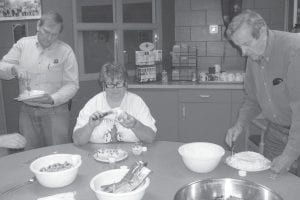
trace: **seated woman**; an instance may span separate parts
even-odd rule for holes
[[[140,141],[150,143],[154,141],[156,134],[155,120],[152,116],[149,109],[141,97],[133,93],[127,91],[127,74],[125,68],[119,65],[115,65],[111,63],[106,63],[102,68],[99,79],[102,82],[104,91],[99,93],[90,99],[79,113],[76,124],[73,131],[73,140],[75,144],[80,145],[88,143],[89,141],[93,143],[105,143],[122,141],[127,142],[136,142]]]

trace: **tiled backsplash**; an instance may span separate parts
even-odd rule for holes
[[[222,64],[222,70],[244,70],[245,66],[245,58],[241,57],[240,52],[229,43],[224,37],[224,32],[225,28],[223,24],[221,8],[221,0],[175,0],[175,40],[177,44],[185,43],[189,45],[196,45],[198,50],[198,67],[202,70],[207,71],[207,68],[215,64]],[[284,10],[285,0],[243,0],[243,9],[253,9],[262,15],[271,29],[284,30]],[[216,34],[209,34],[209,25],[218,25],[220,31]]]

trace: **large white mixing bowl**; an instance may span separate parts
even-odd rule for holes
[[[206,173],[211,171],[215,169],[216,168],[225,152],[224,148],[219,145],[213,143],[203,142],[196,142],[192,143],[188,143],[183,145],[179,147],[178,151],[181,156],[183,161],[187,168],[191,170],[192,171],[199,173]]]
[[[81,160],[81,156],[79,155],[65,154],[50,154],[52,155],[45,156],[37,159],[31,163],[30,168],[33,173],[34,173],[37,179],[40,184],[46,187],[53,188],[57,188],[66,186],[72,183],[75,179],[77,175],[80,166],[82,162]],[[42,168],[46,168],[51,165],[59,163],[62,164],[66,162],[72,164],[72,167],[67,169],[53,172],[41,171]]]
[[[93,191],[94,191],[96,195],[99,200],[140,200],[143,198],[144,194],[150,183],[150,179],[146,177],[146,181],[144,183],[134,190],[130,192],[122,193],[112,193],[106,192],[101,190],[101,186],[118,182],[123,178],[128,171],[128,169],[115,169],[106,171],[100,173],[94,177],[92,179],[90,182],[90,186]]]

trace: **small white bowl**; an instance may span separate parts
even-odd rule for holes
[[[30,170],[34,173],[37,179],[40,184],[46,187],[53,188],[57,188],[66,186],[72,183],[75,179],[78,173],[79,168],[82,162],[81,160],[81,156],[79,155],[65,154],[53,154],[39,158],[32,162],[30,166]],[[60,163],[62,164],[67,161],[67,162],[72,164],[72,167],[68,169],[63,170],[54,172],[43,172],[39,171],[44,167],[47,167],[56,163]]]
[[[219,145],[213,143],[201,142],[196,142],[192,143],[188,143],[183,145],[179,147],[178,151],[181,156],[183,161],[187,168],[191,170],[192,171],[199,173],[206,173],[211,171],[215,169],[216,168],[225,152],[224,148]]]
[[[130,192],[120,193],[111,193],[105,192],[100,189],[102,185],[113,184],[111,183],[119,182],[125,175],[128,171],[130,169],[114,169],[112,170],[108,170],[100,173],[91,179],[90,184],[90,188],[94,191],[96,195],[99,200],[140,200],[143,198],[144,194],[150,183],[150,179],[146,177],[146,179],[145,183],[144,183],[134,190]]]

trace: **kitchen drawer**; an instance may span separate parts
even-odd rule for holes
[[[209,102],[226,103],[230,103],[231,99],[231,94],[230,90],[219,90],[211,89],[213,90],[207,89],[195,89],[191,90],[179,90],[179,101],[182,102]]]

